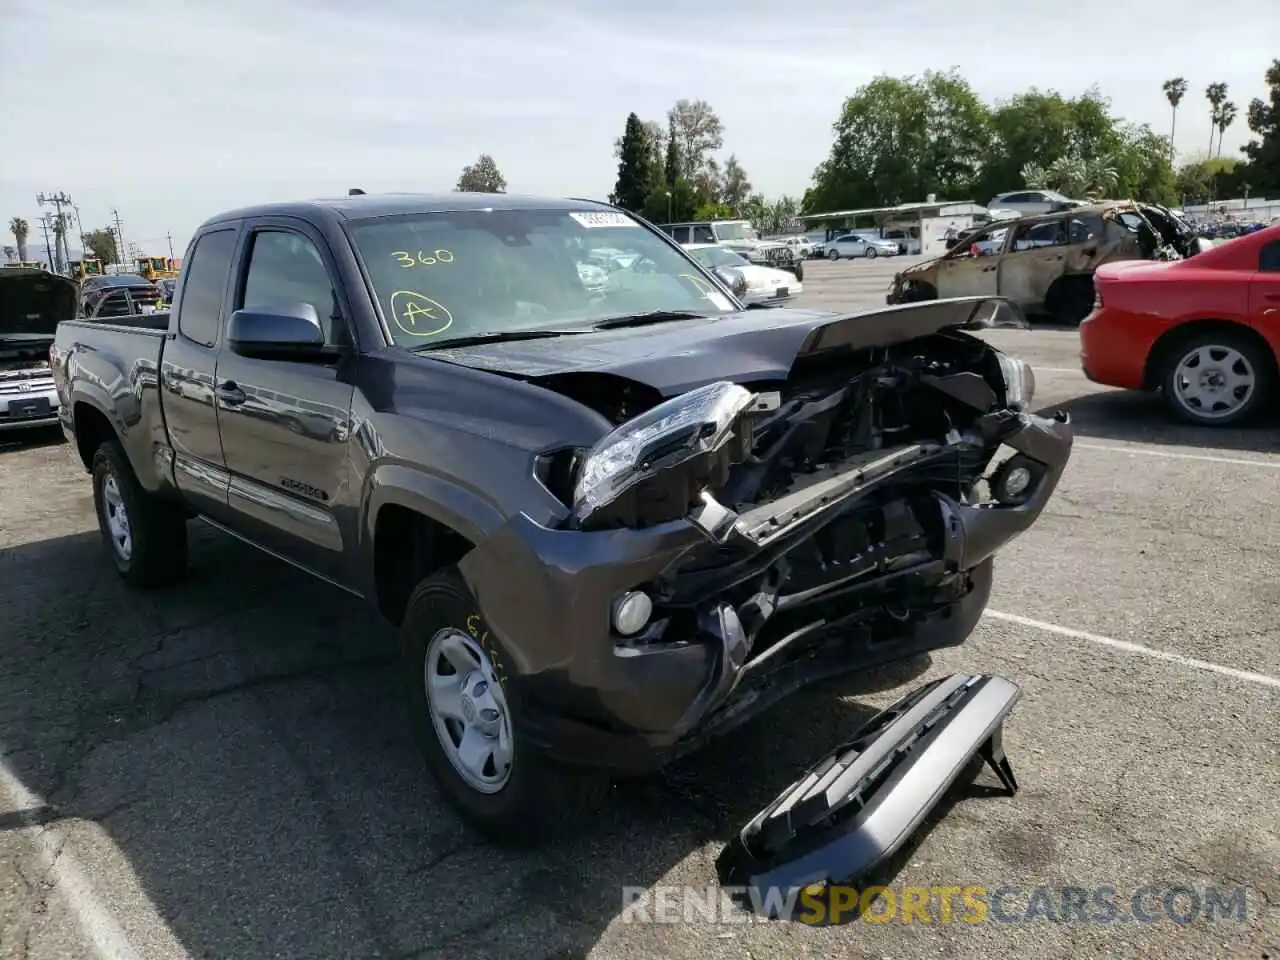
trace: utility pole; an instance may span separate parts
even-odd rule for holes
[[[121,220],[117,209],[113,208],[111,212],[113,217],[116,230],[117,250],[117,261],[123,264],[123,258],[126,254],[126,250],[122,231]]]
[[[167,232],[166,237],[168,242],[169,254],[171,260],[175,258],[173,242],[173,237],[171,232]]]
[[[66,242],[66,227],[70,218],[63,215],[63,206],[75,208],[71,196],[63,190],[53,194],[40,193],[37,197],[37,202],[41,207],[52,205],[55,209],[55,224],[54,233],[56,248],[56,272],[63,273],[68,268],[69,254],[69,249]]]
[[[50,270],[54,270],[54,258],[50,243],[49,233],[50,231],[50,214],[46,212],[41,216],[40,221],[44,235],[47,257]]]

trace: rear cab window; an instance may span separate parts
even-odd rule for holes
[[[183,337],[205,347],[213,347],[217,342],[221,325],[221,314],[237,242],[237,231],[234,226],[205,233],[199,238],[184,265],[186,275],[178,305],[178,330]]]

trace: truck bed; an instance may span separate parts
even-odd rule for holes
[[[159,389],[161,357],[168,334],[168,313],[115,318],[111,322],[82,319],[64,321],[58,325],[52,357],[61,396],[62,416],[69,419],[75,412],[76,404],[84,402],[110,413],[112,423],[144,488],[152,491],[171,484],[173,477],[162,477],[156,464],[155,452],[168,447]]]

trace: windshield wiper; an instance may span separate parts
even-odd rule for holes
[[[707,319],[709,315],[691,311],[667,310],[655,310],[604,318],[592,324],[594,330],[603,330],[630,327],[673,321],[696,319]]]
[[[571,335],[577,335],[592,332],[586,329],[527,329],[529,330],[488,331],[466,336],[442,340],[410,348],[414,352],[506,342],[548,338]]]

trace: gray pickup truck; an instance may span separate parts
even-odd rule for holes
[[[59,325],[52,354],[62,424],[91,481],[110,562],[128,582],[143,587],[177,579],[187,566],[187,521],[196,517],[366,600],[399,629],[410,717],[429,768],[449,799],[482,829],[503,840],[532,841],[569,822],[612,776],[654,770],[815,680],[964,642],[981,616],[991,590],[994,553],[1038,518],[1066,466],[1073,437],[1067,418],[1031,414],[1032,371],[971,334],[1009,307],[991,298],[944,300],[853,314],[743,306],[727,278],[703,268],[653,226],[604,203],[450,193],[442,196],[370,196],[242,209],[202,224],[187,251],[171,313]],[[603,247],[629,255],[603,284],[584,284],[581,268]]]

